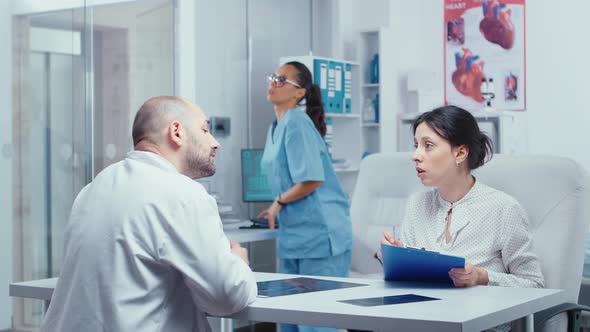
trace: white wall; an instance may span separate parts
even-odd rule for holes
[[[264,146],[266,130],[274,118],[272,106],[266,100],[267,85],[264,74],[275,71],[280,56],[307,54],[311,47],[310,41],[311,7],[309,1],[271,0],[254,0],[242,1],[226,0],[212,1],[196,1],[195,10],[195,29],[196,33],[195,70],[196,79],[195,100],[209,116],[222,116],[231,118],[231,135],[227,137],[218,137],[221,147],[216,159],[217,174],[209,180],[211,190],[218,192],[225,203],[230,203],[240,218],[248,215],[248,205],[242,202],[241,190],[240,149],[251,147],[260,148]]]
[[[579,162],[590,172],[590,149],[588,145],[590,138],[590,108],[587,100],[590,77],[590,45],[588,41],[590,29],[586,15],[590,10],[590,2],[583,0],[565,0],[556,5],[546,1],[528,1],[526,9],[527,41],[526,57],[527,89],[527,109],[529,133],[529,148],[531,153],[549,154],[570,157]]]
[[[312,0],[312,11],[311,16],[312,32],[312,46],[313,54],[317,56],[330,57],[334,57],[334,49],[340,49],[340,44],[338,38],[334,38],[334,31],[340,27],[337,15],[330,15],[336,7],[336,0]],[[350,0],[342,0],[346,2]]]
[[[350,26],[354,29],[359,30],[374,30],[380,27],[385,27],[389,25],[390,18],[389,15],[390,1],[386,0],[365,0],[361,1],[347,0],[352,2],[352,7],[351,12],[354,18],[351,22]]]
[[[225,138],[217,137],[221,147],[216,157],[217,173],[209,182],[211,191],[221,192],[223,201],[238,204],[240,196],[240,171],[239,149],[246,146],[241,143],[246,142],[247,82],[246,1],[223,0],[219,1],[203,1],[195,2],[195,28],[196,46],[194,63],[196,79],[195,100],[203,109],[208,116],[227,116],[231,118],[231,135]],[[240,205],[233,205],[236,209],[241,210]]]
[[[12,21],[12,0],[0,0],[0,40],[4,46],[0,49],[0,96],[0,219],[0,330],[11,327],[12,309],[12,301],[8,296],[8,285],[12,280],[12,222],[13,218],[12,201],[12,89],[12,59],[11,55],[12,47],[11,29]]]
[[[266,74],[274,72],[277,68],[281,57],[288,56],[309,54],[312,47],[311,42],[312,7],[310,1],[270,0],[248,0],[248,30],[250,78],[250,89],[249,93],[250,99],[250,128],[249,141],[252,147],[264,147],[267,131],[269,126],[275,118],[273,107],[266,99],[268,85],[265,79]]]
[[[341,7],[340,11],[341,19],[344,24],[344,29],[342,33],[344,41],[340,44],[342,57],[349,59],[355,59],[357,54],[356,49],[357,32],[362,31],[370,31],[379,30],[380,28],[389,26],[389,7],[390,5],[388,0],[363,0],[363,1],[349,0],[339,1]]]
[[[421,69],[435,71],[443,71],[443,43],[441,30],[443,26],[443,13],[442,0],[416,0],[412,1],[392,1],[390,7],[389,28],[384,31],[382,48],[380,57],[381,73],[380,79],[382,88],[381,99],[381,151],[392,152],[397,150],[397,137],[398,133],[397,114],[404,112],[408,109],[407,87],[407,76],[409,72]],[[442,91],[443,82],[439,84]]]
[[[349,60],[355,60],[356,54],[356,35],[359,31],[378,30],[379,28],[388,26],[389,22],[389,0],[365,0],[361,1],[351,0],[312,0],[313,13],[312,14],[312,30],[313,50],[315,55],[336,58],[343,58]]]
[[[440,31],[443,24],[442,0],[420,0],[406,1],[370,0],[364,1],[340,0],[331,11],[338,13],[339,27],[332,30],[332,38],[340,39],[339,47],[334,50],[334,57],[344,57],[348,59],[354,59],[357,52],[355,42],[360,31],[376,30],[383,29],[380,59],[381,63],[381,75],[380,79],[382,87],[380,113],[381,128],[380,133],[381,151],[393,152],[397,150],[397,137],[398,133],[397,114],[405,111],[408,107],[408,101],[406,95],[406,77],[409,72],[418,69],[428,69],[436,72],[443,68],[442,50],[443,42]],[[444,84],[441,80],[440,90]],[[432,56],[438,54],[442,56]]]
[[[557,5],[542,1],[528,1],[526,9],[526,19],[527,111],[523,116],[528,128],[525,134],[530,153],[557,155],[573,158],[590,171],[590,156],[586,141],[590,139],[590,111],[585,101],[586,87],[590,79],[590,47],[586,41],[589,29],[584,14],[590,11],[590,2],[582,0],[567,0]],[[406,111],[408,104],[405,91],[407,72],[421,68],[437,71],[442,76],[443,62],[443,41],[442,37],[443,19],[443,0],[426,0],[402,1],[390,0],[389,7],[383,5],[382,10],[389,10],[389,29],[385,37],[388,45],[383,45],[382,67],[382,85],[387,87],[387,94],[382,94],[382,151],[395,151],[397,139],[396,113]],[[354,9],[355,21],[370,22],[360,9]]]

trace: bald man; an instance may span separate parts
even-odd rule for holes
[[[202,110],[190,102],[177,97],[162,96],[147,100],[136,114],[132,132],[135,150],[128,153],[126,159],[106,168],[80,192],[74,203],[65,232],[63,263],[60,276],[41,330],[66,332],[123,331],[211,331],[205,315],[225,315],[241,310],[254,300],[257,293],[256,282],[248,264],[246,250],[236,243],[230,243],[224,235],[215,200],[194,179],[213,175],[215,171],[214,157],[219,145],[208,131],[208,120]]]

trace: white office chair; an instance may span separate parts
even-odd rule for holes
[[[377,260],[373,259],[373,255],[376,251],[385,229],[391,230],[393,226],[401,224],[404,214],[405,204],[409,196],[416,191],[425,190],[415,174],[415,169],[411,161],[411,153],[397,153],[395,154],[373,154],[363,159],[357,180],[351,206],[351,217],[353,232],[353,247],[350,276],[354,277],[379,279],[383,277],[382,267]]]
[[[529,216],[533,238],[533,250],[540,260],[546,287],[564,289],[568,297],[568,302],[577,303],[581,282],[586,241],[590,220],[590,175],[575,162],[569,159],[558,157],[525,155],[521,156],[495,155],[490,162],[474,172],[479,181],[513,196],[522,204]],[[415,169],[409,153],[383,153],[369,156],[363,160],[352,201],[351,212],[354,243],[350,276],[359,277],[382,278],[382,267],[373,257],[382,236],[382,231],[400,223],[403,217],[405,201],[414,192],[425,189],[415,175]],[[565,304],[561,307],[534,315],[536,330],[544,326],[546,331],[563,331],[569,315],[569,328],[574,328],[577,323],[575,318],[583,308],[575,305]],[[548,317],[565,311],[569,314],[561,314],[547,321]]]

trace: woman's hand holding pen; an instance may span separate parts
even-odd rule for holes
[[[395,238],[393,234],[390,231],[386,230],[383,233],[383,237],[381,240],[381,244],[385,244],[390,245],[404,247],[404,245],[400,240]],[[379,247],[376,254],[378,258],[379,261],[382,262],[382,252],[380,247]]]
[[[483,268],[466,263],[464,268],[454,268],[449,271],[449,276],[453,282],[455,287],[469,287],[477,285],[489,285],[489,279],[487,271]],[[405,245],[389,231],[385,230],[383,233],[383,237],[381,240],[381,244],[404,247]],[[380,245],[374,258],[377,258],[382,265],[383,263],[381,247]]]

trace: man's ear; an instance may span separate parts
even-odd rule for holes
[[[456,164],[458,165],[462,163],[467,160],[469,153],[469,149],[466,143],[455,148],[455,156]]]
[[[184,141],[184,135],[185,137],[184,129],[181,123],[180,122],[175,120],[170,123],[168,127],[168,131],[167,135],[170,142],[174,147],[179,148],[183,145]]]

